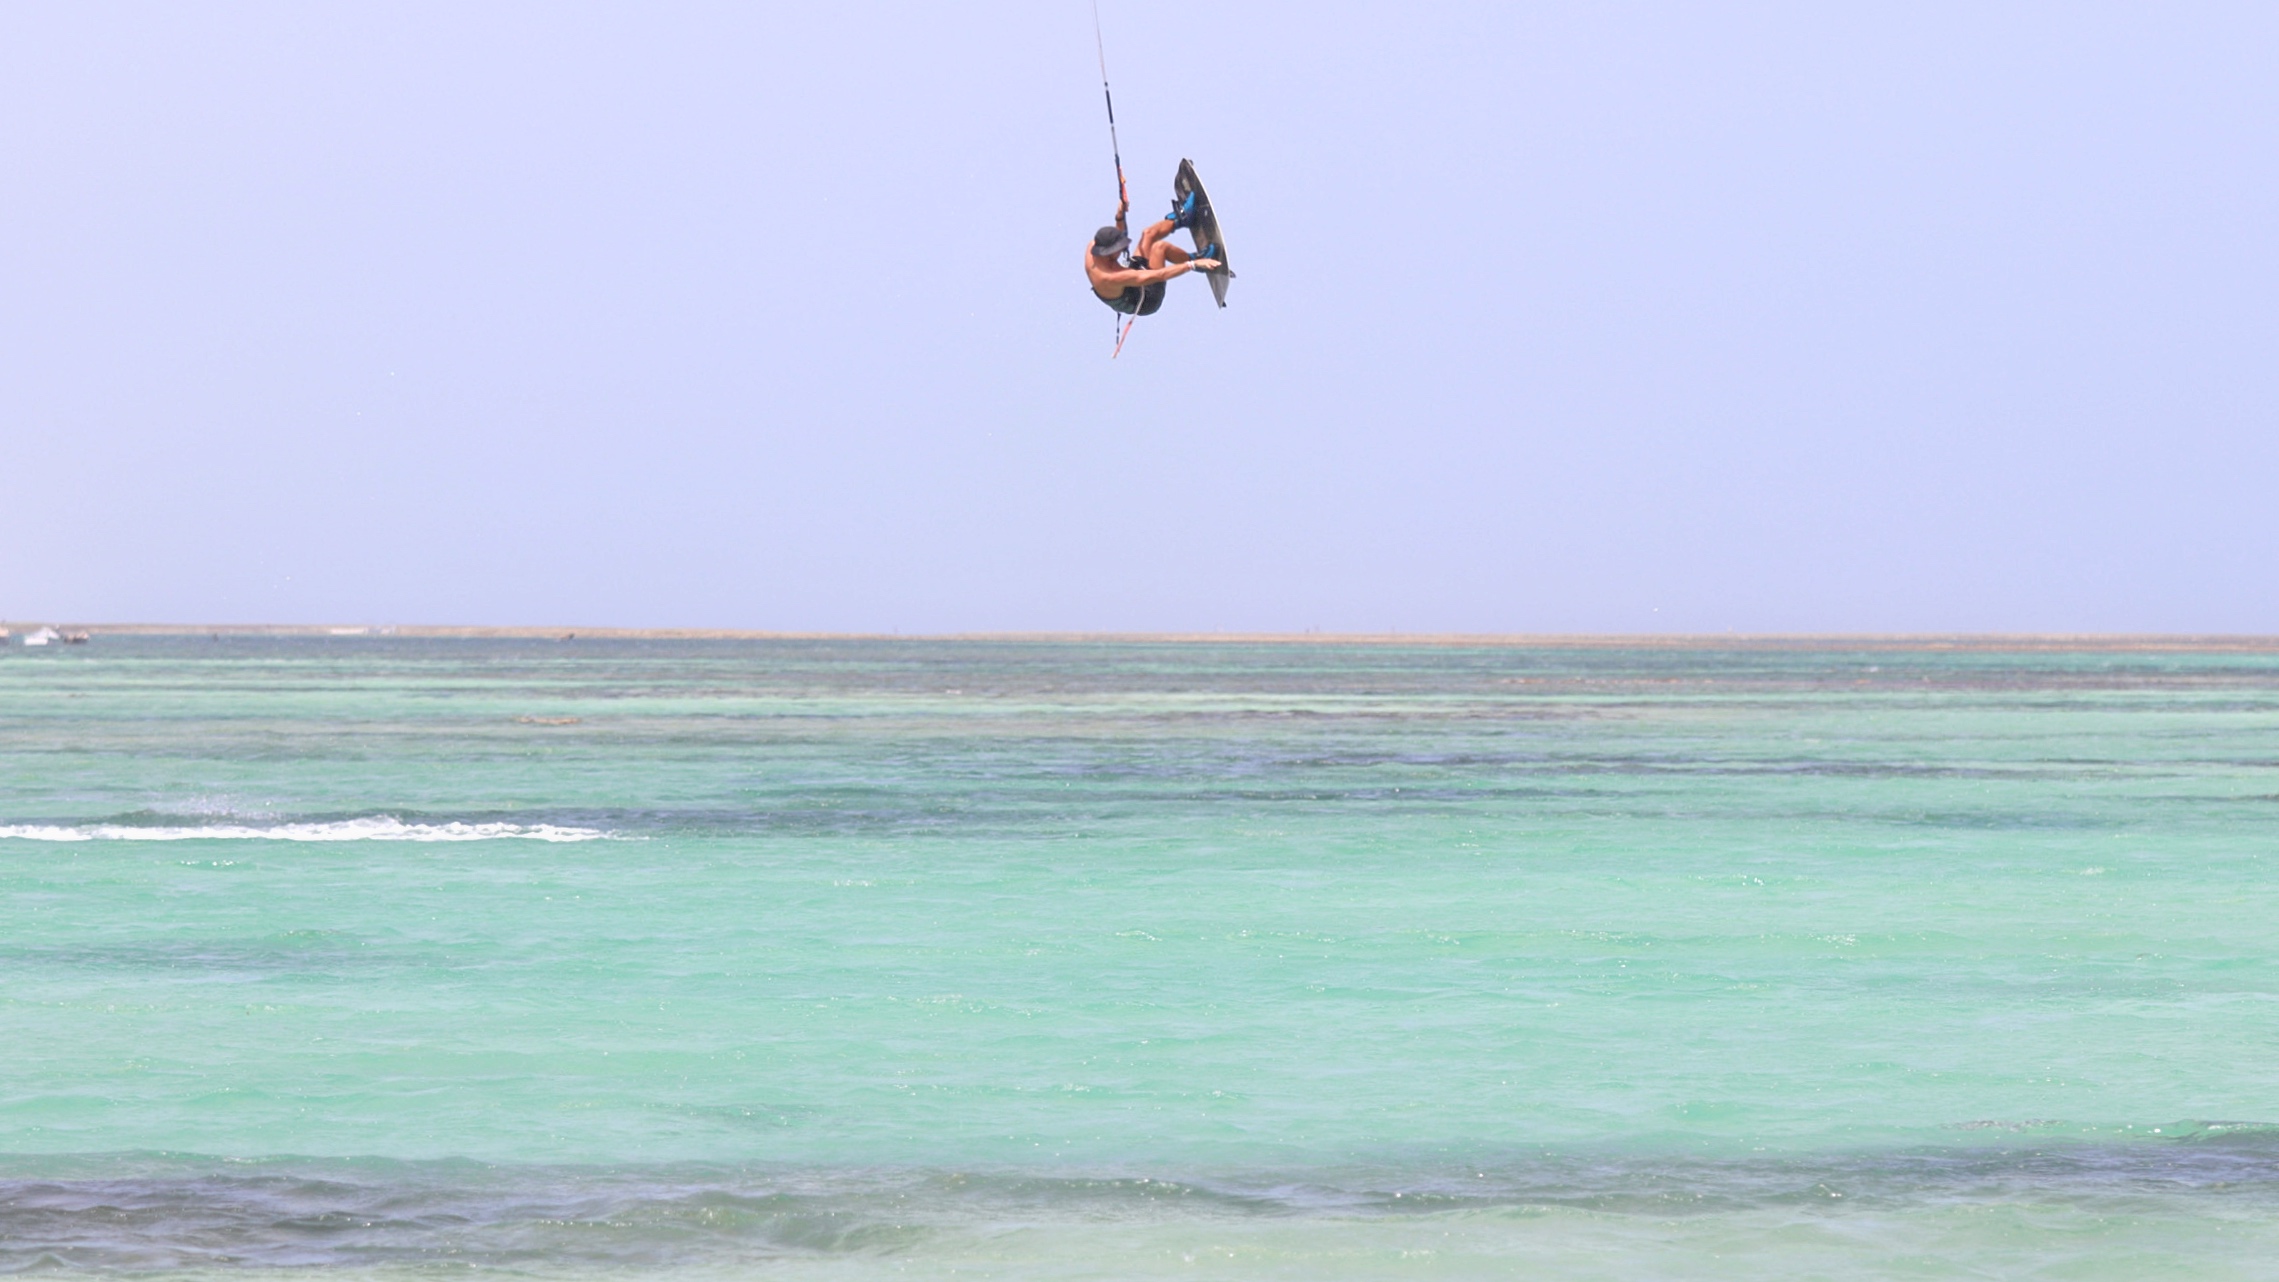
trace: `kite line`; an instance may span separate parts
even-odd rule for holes
[[[1120,148],[1113,109],[1113,102],[1105,60],[1104,47],[1098,0],[1094,0],[1092,5],[1095,21],[1096,49],[1098,57],[1119,193],[1119,220],[1128,205],[1128,189],[1120,157]],[[1133,315],[1116,326],[1117,338],[1111,358],[1117,357],[1137,318],[1136,310]]]

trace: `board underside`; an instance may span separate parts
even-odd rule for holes
[[[1195,172],[1191,160],[1182,159],[1174,179],[1174,201],[1183,201],[1191,191],[1196,197],[1197,216],[1189,230],[1198,257],[1215,246],[1211,256],[1220,262],[1220,268],[1204,273],[1218,306],[1224,309],[1227,286],[1233,275],[1227,264],[1224,239],[1208,195]]]

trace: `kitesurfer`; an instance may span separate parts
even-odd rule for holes
[[[1169,241],[1171,233],[1193,223],[1196,205],[1191,194],[1172,214],[1144,229],[1135,249],[1127,231],[1128,198],[1120,202],[1113,226],[1100,227],[1086,255],[1085,269],[1094,293],[1115,311],[1133,315],[1151,315],[1161,307],[1166,281],[1194,270],[1210,271],[1220,265],[1216,259],[1197,257]]]

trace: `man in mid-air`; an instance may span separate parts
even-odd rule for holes
[[[1151,315],[1161,307],[1166,281],[1194,270],[1212,271],[1220,265],[1216,259],[1196,257],[1168,240],[1173,232],[1192,223],[1195,213],[1195,201],[1191,194],[1172,215],[1144,229],[1135,250],[1127,231],[1128,198],[1120,203],[1113,226],[1100,227],[1087,253],[1085,267],[1094,294],[1115,311],[1138,316]],[[1128,249],[1133,251],[1126,266],[1123,256]]]

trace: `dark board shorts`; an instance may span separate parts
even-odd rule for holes
[[[1129,287],[1116,299],[1100,299],[1118,313],[1142,316],[1151,315],[1159,309],[1164,299],[1167,282],[1159,281],[1144,287],[1136,286]]]

